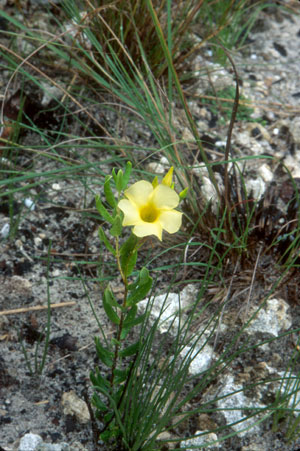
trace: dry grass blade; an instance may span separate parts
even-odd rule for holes
[[[47,310],[50,306],[50,309],[61,308],[68,307],[76,305],[76,302],[72,301],[68,301],[70,302],[55,303],[48,306],[35,306],[23,308],[13,309],[8,310],[0,311],[0,316],[4,316],[22,313],[27,313],[33,311],[38,311]]]

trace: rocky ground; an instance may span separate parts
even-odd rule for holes
[[[83,221],[78,211],[93,204],[93,195],[75,180],[61,178],[42,187],[42,196],[38,187],[31,188],[26,199],[16,196],[13,209],[17,230],[14,240],[7,240],[7,231],[10,223],[8,198],[0,202],[0,404],[0,450],[95,450],[87,401],[91,393],[89,371],[96,365],[93,338],[98,332],[97,322],[91,312],[90,301],[94,304],[98,317],[108,333],[112,333],[101,306],[101,288],[96,280],[100,249],[96,222],[88,218]],[[233,131],[233,152],[236,157],[268,155],[277,159],[258,159],[245,162],[245,183],[254,198],[264,203],[266,197],[275,199],[278,219],[289,215],[285,208],[293,193],[293,187],[283,165],[287,167],[296,182],[300,177],[300,64],[300,16],[272,7],[261,14],[244,47],[233,55],[239,75],[242,94],[253,103],[253,111],[245,113],[246,117],[239,117]],[[259,385],[250,393],[242,391],[244,385],[254,380],[282,377],[290,356],[297,345],[297,333],[288,335],[280,341],[270,341],[249,354],[240,356],[224,374],[212,391],[206,394],[206,400],[240,390],[234,395],[219,401],[216,406],[220,411],[211,416],[202,413],[182,429],[172,431],[173,437],[183,438],[182,446],[201,446],[202,441],[190,441],[186,438],[196,432],[242,419],[242,410],[224,410],[239,406],[263,409],[276,392],[276,384]],[[226,345],[228,338],[244,324],[245,316],[249,318],[279,273],[271,264],[273,257],[267,254],[261,257],[261,266],[249,292],[254,267],[236,275],[239,283],[233,291],[218,334],[193,363],[190,374],[206,370]],[[200,74],[187,93],[191,110],[196,120],[203,139],[213,159],[222,154],[229,122],[218,120],[209,99],[200,99],[213,83],[217,91],[235,85],[231,67],[225,69],[212,60],[209,47],[194,59],[194,70]],[[295,270],[275,291],[246,332],[245,342],[271,340],[283,332],[300,327],[299,292],[299,273]],[[287,443],[284,428],[272,433],[272,416],[265,421],[254,426],[249,419],[250,430],[242,432],[239,423],[233,428],[241,433],[210,449],[241,450],[245,451],[300,450],[300,439]],[[50,343],[42,376],[31,375],[20,342],[24,343],[33,372],[40,366],[45,338],[47,311],[48,287],[52,305]],[[181,301],[188,305],[199,288],[198,284],[190,284],[186,287],[181,283]],[[35,159],[35,172],[56,169],[56,161],[49,160]],[[90,262],[80,266],[89,296],[79,277],[74,260]],[[178,303],[177,292],[168,297],[170,313]],[[16,12],[13,2],[0,1],[10,15]],[[203,197],[211,198],[211,186],[203,181]],[[156,171],[165,171],[164,160],[152,162]],[[33,135],[29,133],[22,138],[30,147],[35,144]],[[189,131],[177,120],[184,139],[189,140]],[[7,73],[3,72],[0,87],[3,94],[7,83]],[[168,273],[161,280],[159,293],[163,296]],[[98,152],[90,152],[90,161],[99,163]],[[43,338],[35,362],[35,352],[39,337]],[[26,155],[20,155],[16,164],[22,165],[26,160]],[[104,163],[103,171],[110,173],[112,165]],[[43,11],[42,2],[31,2]],[[114,288],[118,291],[118,280],[112,280]],[[298,2],[286,2],[299,9]],[[6,34],[0,34],[0,40],[7,40]],[[48,256],[50,242],[50,264]],[[208,75],[203,74],[204,66]],[[282,223],[278,222],[277,232]]]

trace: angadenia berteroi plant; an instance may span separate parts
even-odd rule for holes
[[[162,240],[164,231],[173,234],[180,229],[182,221],[182,213],[176,209],[181,201],[187,194],[187,188],[178,195],[174,189],[172,166],[160,183],[156,176],[152,183],[145,180],[140,180],[127,188],[131,172],[131,163],[127,162],[125,172],[112,170],[112,174],[106,177],[104,185],[104,194],[110,210],[104,205],[99,196],[95,197],[97,209],[103,219],[111,225],[110,234],[113,239],[108,238],[100,226],[99,231],[99,237],[116,261],[124,287],[124,293],[122,303],[118,302],[111,288],[107,285],[103,295],[103,307],[108,318],[113,324],[115,328],[115,335],[111,340],[103,333],[103,340],[95,336],[95,342],[97,354],[104,366],[108,368],[108,376],[103,376],[98,368],[91,373],[90,377],[95,390],[92,401],[96,409],[96,416],[104,425],[99,438],[105,442],[120,443],[124,445],[121,420],[126,413],[124,405],[125,393],[128,388],[128,381],[141,345],[141,340],[129,345],[126,340],[129,332],[136,326],[144,322],[147,313],[139,314],[137,304],[144,299],[151,290],[153,281],[146,267],[142,267],[139,271],[135,270],[139,249],[147,236],[153,235]],[[133,226],[132,233],[123,243],[121,241],[123,226]],[[127,357],[132,359],[128,364]]]

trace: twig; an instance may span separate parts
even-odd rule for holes
[[[30,307],[27,307],[15,309],[0,311],[0,316],[13,314],[24,313],[32,311],[46,310],[49,306],[34,306]],[[72,306],[76,304],[73,300],[68,302],[50,304],[50,308],[56,308],[67,307]]]

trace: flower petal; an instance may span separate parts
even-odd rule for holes
[[[162,184],[167,186],[171,187],[172,183],[173,173],[173,168],[174,170],[173,165],[169,170],[165,176],[162,181]]]
[[[133,228],[133,232],[136,236],[141,237],[149,236],[150,235],[154,235],[158,237],[161,242],[162,238],[162,227],[159,221],[155,221],[157,222],[151,223],[142,222],[142,223],[137,225]]]
[[[125,226],[135,225],[141,221],[138,210],[137,209],[134,204],[132,204],[129,200],[125,199],[122,199],[118,204],[119,209],[124,213],[124,217],[122,225]]]
[[[175,233],[180,229],[182,221],[182,213],[175,210],[171,210],[160,213],[159,221],[163,229],[170,233]]]
[[[154,190],[152,198],[153,202],[157,209],[172,209],[178,206],[179,202],[179,197],[177,193],[169,187],[165,185],[160,184]]]
[[[147,181],[143,180],[140,181],[135,183],[128,188],[124,193],[127,198],[133,203],[139,207],[145,205],[148,201],[149,197],[152,193],[153,191],[153,187],[151,183]]]

